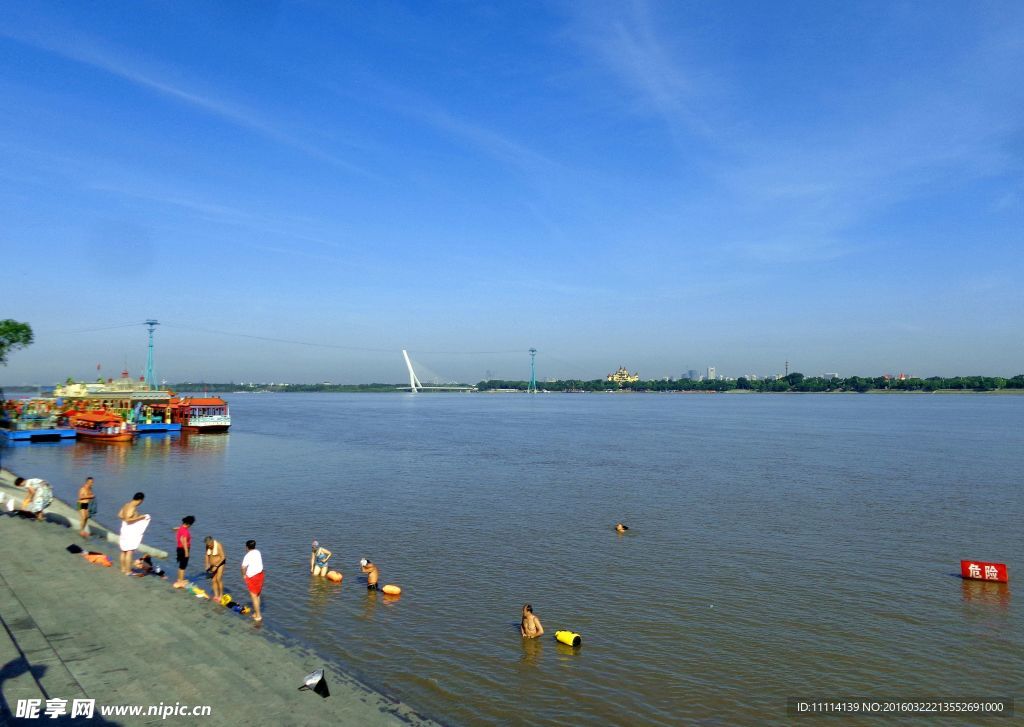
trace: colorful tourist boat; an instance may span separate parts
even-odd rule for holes
[[[188,431],[198,433],[213,433],[226,432],[231,424],[229,408],[226,401],[218,397],[183,397],[172,398],[168,406],[171,413],[171,421],[180,424],[183,431]]]
[[[115,412],[134,425],[138,434],[180,431],[180,425],[172,422],[168,405],[173,396],[172,392],[147,385],[143,377],[137,381],[131,378],[128,371],[123,370],[120,378],[90,383],[69,381],[55,388],[54,396],[61,401],[78,409]]]
[[[133,426],[128,423],[120,416],[112,412],[71,410],[65,413],[71,426],[75,431],[78,438],[96,441],[111,442],[130,442],[135,438],[136,434]]]

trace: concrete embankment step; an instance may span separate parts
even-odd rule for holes
[[[58,656],[49,641],[4,579],[0,576],[0,676],[0,694],[4,703],[0,708],[0,722],[9,721],[16,710],[18,701],[24,699],[40,699],[43,703],[51,696],[69,699],[85,697],[85,693]]]
[[[19,699],[46,699],[36,680],[30,665],[19,649],[9,631],[5,620],[0,615],[0,724],[6,724],[12,721]],[[8,613],[5,606],[6,599],[0,596],[0,614]]]

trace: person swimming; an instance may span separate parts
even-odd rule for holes
[[[310,564],[311,573],[315,576],[326,576],[328,572],[328,561],[333,554],[331,551],[321,546],[317,540],[313,540]]]
[[[629,530],[629,527],[618,521],[615,526],[615,530],[620,533],[623,533]]]
[[[533,608],[531,604],[524,604],[522,611],[522,617],[520,629],[522,638],[536,638],[544,634],[544,630],[539,618],[533,612]]]
[[[376,565],[364,557],[360,562],[362,572],[367,574],[367,586],[368,590],[378,590],[379,571]]]

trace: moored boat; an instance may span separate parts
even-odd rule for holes
[[[75,431],[78,438],[96,441],[113,442],[130,442],[135,438],[136,434],[133,427],[120,416],[112,412],[94,411],[80,411],[74,410],[66,413],[71,426]]]
[[[141,377],[137,382],[131,378],[128,371],[123,370],[120,379],[110,379],[93,383],[74,382],[69,379],[67,383],[55,387],[54,396],[59,400],[78,409],[113,412],[120,415],[127,422],[133,425],[137,433],[172,432],[180,430],[180,425],[171,422],[168,404],[173,396],[172,391],[149,386]]]
[[[180,398],[172,398],[168,406],[171,412],[171,421],[180,424],[183,430],[198,433],[213,433],[226,432],[231,424],[230,412],[226,401],[218,397],[184,397]]]

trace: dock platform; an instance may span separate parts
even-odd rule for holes
[[[11,441],[52,441],[62,439],[73,439],[77,436],[74,428],[28,429],[13,429],[0,427],[0,434]]]

